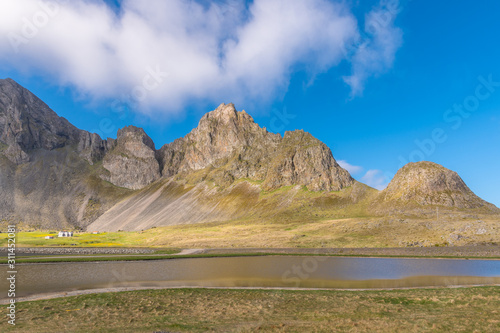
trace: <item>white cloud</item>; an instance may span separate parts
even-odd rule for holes
[[[393,177],[392,174],[375,169],[369,169],[361,178],[355,177],[359,180],[367,185],[377,189],[381,190],[385,189]],[[362,174],[364,168],[360,166],[353,165],[344,160],[338,160],[337,163],[343,168],[347,170],[350,174],[354,176]]]
[[[340,166],[348,171],[351,175],[355,175],[359,173],[363,170],[363,167],[359,166],[352,165],[346,161],[344,160],[338,160],[337,162]]]
[[[367,171],[365,175],[361,178],[361,181],[367,185],[368,185],[379,190],[382,190],[386,188],[392,178],[381,170],[372,169]]]
[[[402,31],[394,25],[394,21],[401,9],[398,0],[382,0],[380,5],[366,15],[365,20],[365,33],[359,36],[351,58],[352,66],[352,75],[344,77],[344,81],[352,88],[351,96],[355,96],[361,94],[364,89],[364,84],[369,77],[379,75],[389,69],[393,64],[396,52],[402,44]]]
[[[338,4],[328,0],[256,0],[246,7],[244,0],[228,0],[224,3],[188,0],[124,0],[118,13],[113,12],[102,0],[44,0],[2,1],[0,7],[0,66],[43,78],[62,86],[71,86],[90,99],[123,99],[147,81],[148,68],[156,68],[168,74],[155,89],[148,89],[145,95],[136,100],[140,111],[147,113],[152,110],[179,111],[192,101],[233,102],[246,105],[252,101],[267,101],[286,91],[292,71],[302,64],[313,76],[335,66],[346,57],[343,45],[351,45],[359,34],[357,20],[344,2]],[[353,63],[353,74],[347,81],[356,93],[368,77],[391,65],[400,35],[392,20],[389,25],[376,28],[366,41],[366,46],[347,59]],[[376,21],[376,12],[370,12],[367,22]]]

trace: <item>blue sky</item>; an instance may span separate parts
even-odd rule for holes
[[[80,128],[96,132],[103,136],[115,137],[117,128],[132,124],[145,128],[158,147],[188,133],[197,123],[201,115],[223,103],[234,102],[238,110],[245,109],[261,125],[274,132],[303,128],[328,145],[337,160],[341,161],[357,179],[382,189],[406,161],[430,160],[458,172],[473,191],[500,207],[500,178],[497,171],[500,160],[500,38],[500,2],[478,1],[435,2],[426,0],[392,1],[266,0],[244,1],[98,1],[46,2],[46,9],[34,0],[22,2],[2,2],[0,18],[0,78],[11,77],[36,94],[58,113]],[[158,80],[148,79],[144,89],[144,80],[153,71]],[[135,91],[140,98],[128,98]]]

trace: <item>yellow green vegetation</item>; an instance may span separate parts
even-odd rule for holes
[[[439,246],[475,244],[479,243],[490,244],[499,239],[500,228],[495,220],[472,221],[468,220],[451,222],[445,224],[431,220],[422,220],[379,218],[357,218],[320,221],[310,221],[306,223],[298,221],[285,221],[270,223],[251,221],[237,221],[218,223],[208,223],[165,227],[152,229],[143,232],[147,245],[183,248],[215,248],[268,247],[272,248],[287,247],[306,247],[310,248],[329,247],[390,247],[413,246]]]
[[[17,303],[16,326],[8,325],[6,320],[0,322],[0,332],[152,332],[156,331],[181,332],[328,332],[336,331],[349,332],[496,332],[500,331],[499,309],[500,299],[500,287],[480,287],[473,288],[396,290],[392,291],[324,291],[189,289],[150,290],[86,295],[48,300]],[[2,306],[1,314],[4,318],[7,308]]]
[[[90,247],[158,247],[181,248],[246,248],[250,247],[265,248],[297,248],[306,247],[310,248],[331,247],[384,247],[469,245],[474,244],[494,245],[500,238],[500,228],[497,220],[485,218],[481,219],[465,219],[442,222],[431,219],[374,218],[352,218],[329,220],[310,220],[306,222],[281,219],[271,222],[266,222],[251,220],[192,224],[154,228],[139,232],[113,232],[96,234],[88,233],[76,233],[71,238],[58,238],[56,232],[18,232],[17,239],[17,246],[67,246]],[[7,234],[3,233],[0,236],[0,246],[6,246]],[[48,235],[56,235],[54,239],[43,239]]]
[[[57,247],[62,246],[66,247],[70,246],[81,247],[112,247],[135,246],[139,246],[144,237],[138,232],[132,232],[124,233],[120,232],[95,234],[89,233],[74,233],[74,237],[57,237],[59,232],[51,231],[39,231],[27,232],[25,231],[16,233],[16,245],[19,247],[34,247],[38,246],[51,247]],[[0,236],[0,246],[6,246],[7,242],[7,234],[3,232]],[[45,239],[46,236],[53,236],[55,239]]]

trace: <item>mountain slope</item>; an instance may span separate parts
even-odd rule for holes
[[[409,163],[399,170],[386,189],[381,192],[376,201],[383,206],[396,209],[407,208],[442,207],[446,209],[480,209],[486,212],[499,212],[498,208],[475,195],[460,177],[457,173],[433,162],[420,162],[416,163]]]
[[[238,181],[226,188],[221,188],[212,183],[203,181],[195,185],[177,181],[171,178],[161,180],[130,196],[116,205],[101,216],[93,223],[87,227],[87,231],[138,231],[156,227],[211,222],[216,222],[240,220],[261,223],[284,223],[295,222],[306,223],[323,219],[339,218],[349,216],[364,216],[366,212],[366,207],[370,199],[376,195],[377,191],[363,184],[356,182],[350,187],[337,192],[313,192],[300,185],[288,186],[272,191],[263,191],[260,183],[244,180]]]

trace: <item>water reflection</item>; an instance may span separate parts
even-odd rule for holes
[[[34,264],[18,264],[17,287],[18,297],[42,293],[102,288],[125,287],[158,287],[181,286],[230,287],[296,287],[319,288],[391,288],[433,286],[500,284],[500,260],[407,259],[381,258],[269,256],[260,257],[184,259],[149,261]],[[2,298],[6,297],[7,285],[2,281]]]

